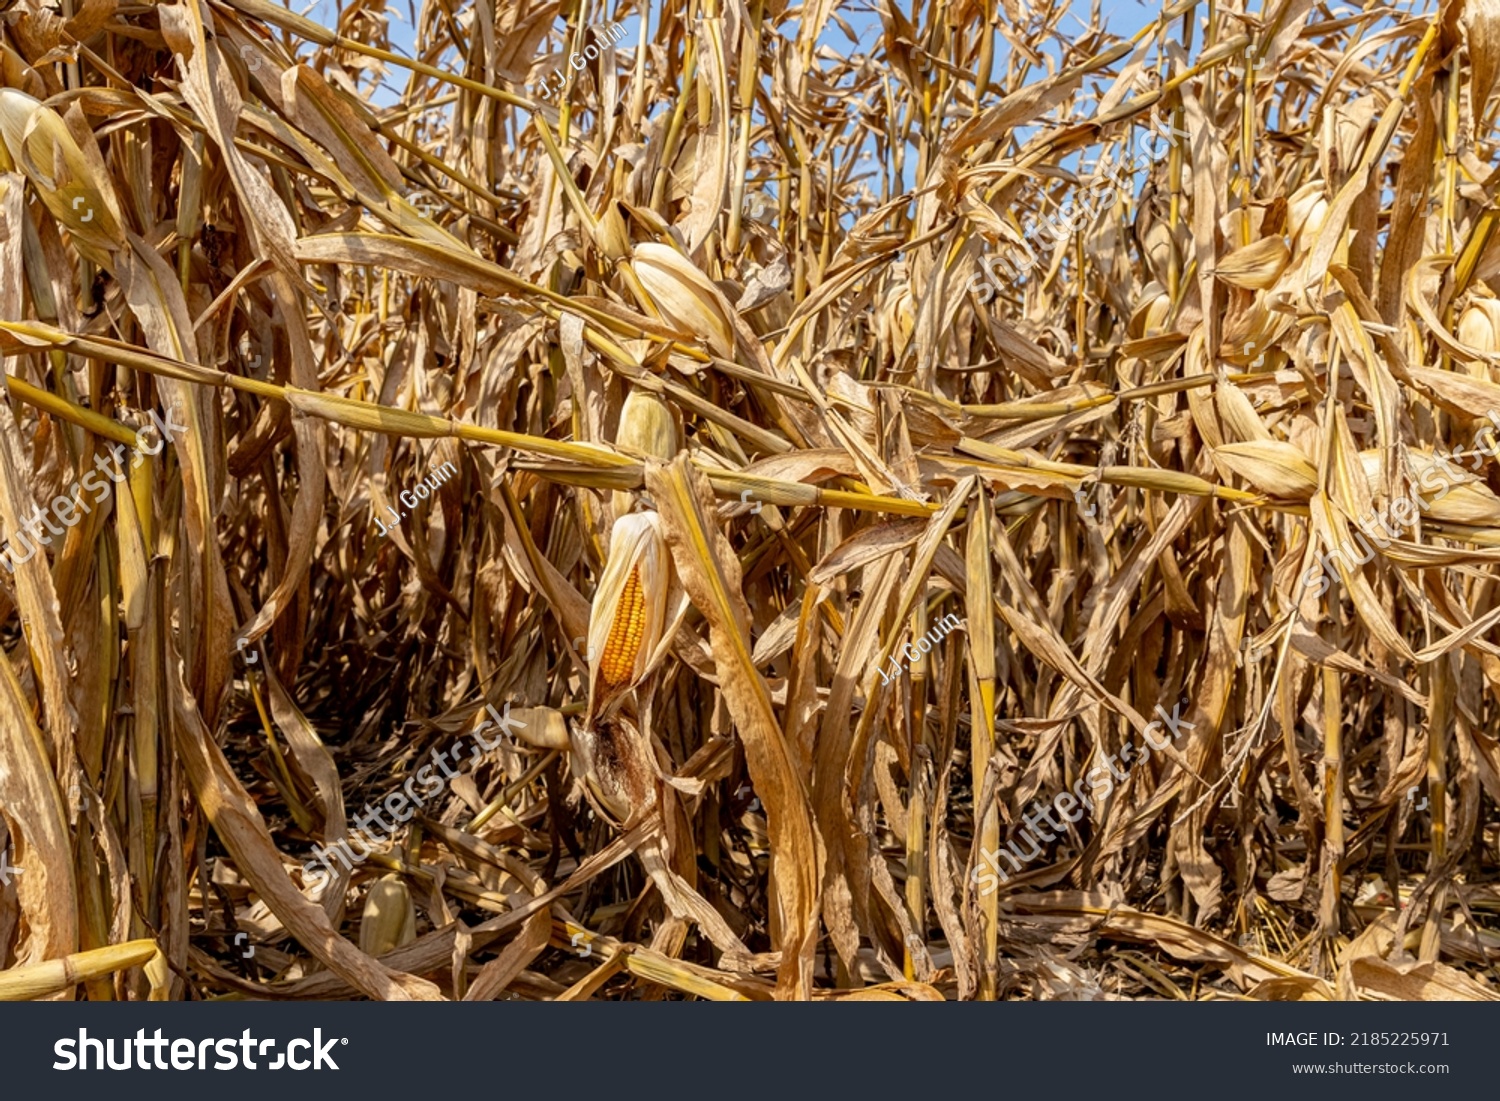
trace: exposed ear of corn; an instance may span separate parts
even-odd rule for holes
[[[590,662],[589,715],[605,715],[623,694],[644,680],[665,632],[670,565],[658,515],[648,511],[622,516],[613,525],[608,556],[591,607],[588,636]]]

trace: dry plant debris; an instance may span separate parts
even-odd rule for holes
[[[1095,6],[694,1],[663,6],[348,2],[331,30],[265,0],[13,0],[0,15],[0,518],[10,545],[0,589],[0,997],[117,999],[1496,998],[1500,849],[1500,470],[1486,426],[1500,419],[1500,243],[1494,199],[1500,6],[1489,0],[1355,10],[1307,1],[1170,5],[1121,38]],[[1181,701],[1183,734],[1125,768],[1110,762]],[[1036,848],[997,884],[980,857]],[[153,415],[184,426],[154,454],[143,446]]]

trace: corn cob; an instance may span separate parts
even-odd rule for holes
[[[609,554],[591,611],[588,641],[591,667],[590,690],[590,716],[603,715],[614,701],[645,678],[663,642],[670,568],[660,520],[655,512],[645,511],[622,517],[614,525]]]
[[[599,660],[599,677],[607,687],[615,687],[630,682],[635,658],[643,642],[646,615],[645,600],[640,583],[639,567],[632,569],[621,595],[609,632],[604,651]]]

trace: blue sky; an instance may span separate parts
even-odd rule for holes
[[[819,42],[842,55],[871,50],[877,47],[881,28],[880,20],[869,3],[858,2],[838,10],[839,15],[855,33],[855,42],[851,43],[848,34],[832,19]],[[1102,13],[1105,26],[1114,34],[1125,37],[1135,33],[1154,19],[1159,8],[1133,0],[1125,3],[1105,6]],[[390,3],[387,7],[392,48],[399,53],[410,55],[416,10],[415,3]],[[317,22],[333,28],[340,8],[338,0],[317,0],[310,5],[292,3],[287,6]],[[1063,31],[1070,34],[1081,31],[1084,25],[1080,18],[1069,16],[1063,20]],[[635,38],[639,16],[632,15],[623,19],[628,31],[627,41]],[[996,36],[997,71],[1007,46],[1003,37]],[[650,17],[654,25],[661,9],[659,1],[649,5]],[[405,79],[401,74],[389,74],[388,81],[398,83]]]
[[[819,41],[831,51],[844,56],[880,50],[881,23],[869,0],[858,0],[836,11],[849,31],[836,20],[830,20]],[[1126,0],[1102,7],[1100,19],[1107,31],[1118,38],[1128,38],[1156,20],[1162,5]],[[410,55],[417,0],[391,3],[387,8],[391,45],[396,52]],[[1070,108],[1075,117],[1085,117],[1093,111],[1092,97],[1109,85],[1109,76],[1103,73],[1086,81]],[[319,0],[309,5],[292,4],[295,10],[325,25],[335,25],[340,0]],[[386,74],[384,87],[373,96],[377,104],[394,102],[407,80],[407,73],[394,67]],[[1062,33],[1071,37],[1083,34],[1090,8],[1081,2],[1074,7],[1082,15],[1066,14],[1058,25]],[[1003,37],[997,36],[994,74],[1004,74],[1008,45]],[[909,190],[915,189],[915,157],[906,157],[902,185]],[[639,14],[624,17],[627,45],[638,38]],[[1032,66],[1026,77],[1029,83],[1045,76],[1049,68]],[[1333,5],[1333,15],[1353,14],[1359,9],[1347,3]],[[1092,171],[1091,163],[1081,166],[1075,156],[1062,165],[1075,171]],[[1434,0],[1405,0],[1407,8],[1429,8]],[[654,26],[661,12],[661,3],[653,2],[647,11]],[[1023,144],[1036,127],[1020,127],[1015,138]],[[1051,71],[1055,71],[1059,57],[1055,42],[1048,50],[1051,55]],[[795,33],[795,23],[784,23],[777,32],[788,36]],[[906,10],[918,0],[894,0]],[[1160,51],[1153,45],[1147,62],[1150,66]],[[1388,26],[1391,20],[1386,16],[1370,29]],[[761,185],[768,194],[775,195],[776,187],[770,183]],[[992,105],[995,95],[992,91],[983,104]],[[542,46],[543,51],[557,48],[555,42]],[[661,102],[656,109],[665,110],[669,105]],[[1379,53],[1371,59],[1379,65]]]
[[[837,10],[838,19],[831,19],[820,38],[820,44],[843,56],[869,52],[880,53],[881,22],[869,0],[857,0]],[[1103,8],[1102,19],[1109,32],[1122,37],[1130,36],[1154,20],[1160,8],[1133,0]],[[397,52],[410,56],[417,10],[416,0],[390,3],[387,9],[391,47]],[[331,27],[337,22],[340,0],[318,0],[311,4],[295,4],[288,5],[315,21]],[[376,104],[389,104],[397,101],[408,74],[393,67],[373,97]],[[1082,5],[1083,18],[1065,15],[1060,25],[1064,34],[1073,35],[1083,32],[1089,9]],[[997,34],[994,73],[1002,73],[1008,45],[1005,39]],[[914,156],[904,160],[903,186],[909,190],[916,188]],[[624,19],[627,43],[637,40],[640,16],[631,14]],[[653,1],[647,10],[654,26],[659,17],[662,4]],[[779,32],[784,35],[795,33],[795,24],[783,24]],[[908,13],[917,0],[896,0]],[[1035,80],[1045,73],[1034,67],[1027,79]],[[763,188],[772,196],[777,191],[773,183]],[[1030,128],[1017,133],[1024,142]],[[665,111],[669,105],[662,102],[656,109]],[[986,103],[994,101],[992,92]]]

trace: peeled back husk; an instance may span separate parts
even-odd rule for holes
[[[588,634],[589,716],[605,715],[617,700],[646,677],[664,649],[668,591],[671,584],[669,555],[658,514],[645,511],[620,517],[613,526],[608,556],[591,608]]]

